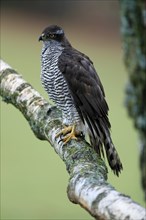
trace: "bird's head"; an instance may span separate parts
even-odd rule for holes
[[[70,44],[66,38],[64,32],[64,30],[60,27],[56,25],[51,25],[44,29],[40,37],[39,36],[39,41],[42,41],[47,44],[48,43],[52,43],[50,42],[54,43],[57,42],[61,44],[62,46],[66,45],[70,45]]]

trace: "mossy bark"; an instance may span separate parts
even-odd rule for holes
[[[134,125],[137,130],[139,134],[140,163],[141,175],[141,181],[143,189],[146,193],[146,5],[144,0],[120,0],[121,8],[121,30],[123,41],[124,60],[127,70],[129,78],[126,88],[126,94],[125,103],[129,114],[132,118],[134,122]]]
[[[70,177],[67,191],[69,199],[74,203],[79,204],[91,214],[95,219],[110,220],[134,219],[145,220],[145,209],[133,201],[127,196],[123,195],[115,190],[107,181],[107,169],[105,164],[90,145],[82,138],[68,142],[68,143],[64,145],[60,137],[56,138],[56,134],[62,129],[61,112],[56,107],[52,107],[38,92],[33,89],[31,85],[24,81],[20,75],[14,70],[3,62],[1,62],[1,68],[0,75],[1,85],[0,90],[3,100],[13,105],[20,110],[30,125],[30,126],[37,138],[44,140],[49,141],[56,152],[64,162]]]

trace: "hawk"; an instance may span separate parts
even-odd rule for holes
[[[44,30],[38,40],[43,42],[41,57],[41,80],[44,87],[50,97],[62,112],[63,122],[64,128],[56,135],[58,136],[63,135],[63,140],[65,144],[72,139],[77,139],[78,135],[82,133],[89,135],[91,144],[99,155],[103,154],[103,145],[105,150],[109,165],[117,177],[122,169],[122,164],[120,160],[111,138],[110,131],[111,126],[108,117],[108,105],[105,99],[105,94],[103,86],[91,60],[84,54],[72,47],[72,46],[66,37],[63,29],[56,25],[52,25],[44,29]]]

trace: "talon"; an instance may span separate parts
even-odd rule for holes
[[[64,124],[64,127],[61,131],[57,133],[55,137],[59,137],[60,135],[64,135],[68,133],[72,130],[72,127],[70,126],[65,126]]]
[[[60,132],[56,134],[56,137],[60,137],[58,136],[63,135],[64,137],[62,139],[64,143],[65,144],[71,140],[72,139],[78,140],[77,139],[76,135],[78,134],[75,130],[75,125],[71,126],[64,126],[64,127]]]

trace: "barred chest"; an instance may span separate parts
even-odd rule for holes
[[[73,99],[72,97],[69,89],[67,83],[64,78],[58,67],[58,60],[63,50],[54,50],[43,48],[41,57],[42,63],[41,78],[42,84],[49,96],[54,102],[61,111],[62,111],[63,115],[63,119],[65,124],[71,124],[75,121],[77,121],[80,119],[77,111],[74,105]]]
[[[55,102],[56,102],[56,89],[55,87],[56,81],[60,75],[61,78],[61,74],[58,68],[58,59],[62,52],[63,51],[53,51],[48,48],[49,49],[42,49],[42,53],[41,58],[42,62],[41,75],[41,79],[43,87],[44,87],[48,94],[51,99]]]

